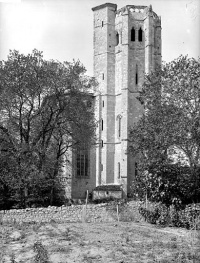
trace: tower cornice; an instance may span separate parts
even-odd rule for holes
[[[96,11],[103,8],[107,7],[111,7],[114,8],[114,11],[118,10],[117,9],[117,5],[115,4],[110,3],[107,3],[100,5],[93,8],[92,7],[92,11]]]

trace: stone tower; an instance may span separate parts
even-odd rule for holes
[[[128,135],[130,126],[134,124],[140,117],[143,110],[141,105],[137,98],[142,87],[145,73],[149,73],[161,64],[161,19],[153,11],[151,6],[139,6],[129,5],[117,10],[117,5],[111,3],[107,3],[93,8],[94,16],[94,74],[99,84],[96,94],[96,116],[99,121],[99,125],[97,133],[98,141],[98,146],[96,150],[96,181],[97,185],[106,184],[122,184],[125,195],[130,192],[130,188],[136,172],[137,166],[136,160],[128,154],[127,150],[129,145]]]

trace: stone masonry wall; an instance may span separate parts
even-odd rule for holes
[[[81,222],[85,221],[89,223],[92,222],[112,222],[117,221],[116,205],[110,204],[104,203],[106,204],[88,204],[85,211],[85,205],[75,205],[58,207],[38,208],[15,209],[7,210],[0,210],[0,222],[5,223],[32,223],[49,222],[53,220],[57,222]],[[125,209],[127,211],[131,212],[136,220],[140,218],[138,210],[138,204],[134,202],[130,202],[125,206],[119,208],[119,212]]]
[[[47,208],[34,208],[18,209],[4,210],[0,211],[0,221],[7,223],[17,222],[18,223],[27,222],[25,223],[32,222],[49,222],[54,219],[57,222],[82,222],[86,216],[88,222],[107,222],[114,221],[113,216],[112,218],[112,213],[107,204],[102,204],[94,205],[88,204],[85,213],[85,205],[77,205],[57,207],[52,206]]]

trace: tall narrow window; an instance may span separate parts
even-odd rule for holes
[[[101,122],[102,132],[103,130],[103,118]]]
[[[140,28],[138,32],[138,41],[141,42],[142,42],[142,35],[143,33],[141,27]]]
[[[119,180],[121,176],[120,171],[120,162],[118,162],[118,178]]]
[[[102,73],[102,80],[104,80],[104,73]]]
[[[104,26],[104,22],[102,20],[102,28]]]
[[[135,163],[135,176],[139,175],[138,174],[138,165],[136,161]]]
[[[121,120],[122,116],[120,115],[118,115],[116,119],[117,123],[117,130],[118,128],[117,133],[117,137],[120,138],[121,136]]]
[[[131,41],[135,41],[135,29],[133,27],[131,30]]]
[[[104,101],[103,99],[102,106],[103,108],[104,106]]]
[[[83,177],[88,176],[88,172],[89,160],[88,151],[86,150],[79,150],[78,148],[77,153],[76,160],[77,176],[79,177]]]
[[[119,33],[117,31],[116,36],[116,45],[120,44],[119,43]]]
[[[101,146],[103,149],[104,144],[103,140],[101,140]]]
[[[118,121],[118,136],[120,139],[121,135],[121,116],[119,116]]]
[[[138,83],[138,66],[136,64],[136,68],[135,81],[136,86]]]

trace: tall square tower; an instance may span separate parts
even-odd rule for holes
[[[161,20],[151,8],[153,7],[129,5],[117,10],[117,5],[111,3],[107,3],[93,8],[94,16],[94,74],[99,84],[96,93],[96,116],[99,121],[98,131],[97,129],[98,146],[96,149],[96,179],[97,185],[108,184],[122,184],[125,195],[131,192],[131,186],[135,176],[136,168],[136,161],[133,156],[128,154],[129,140],[129,127],[138,121],[142,114],[143,109],[137,98],[142,87],[144,76],[154,70],[161,65]]]

